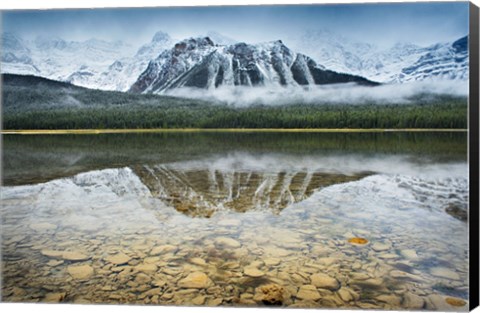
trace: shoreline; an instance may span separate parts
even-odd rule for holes
[[[104,134],[127,133],[177,133],[212,132],[219,132],[242,133],[254,132],[275,133],[373,133],[396,132],[468,132],[468,129],[451,129],[447,128],[443,129],[427,128],[411,128],[385,129],[337,128],[314,128],[310,129],[294,128],[290,129],[274,128],[213,128],[209,129],[205,128],[187,128],[169,129],[156,128],[154,129],[81,129],[31,130],[1,130],[0,135],[41,135],[74,134]]]

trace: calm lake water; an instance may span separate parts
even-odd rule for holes
[[[2,302],[29,302],[108,303],[225,306],[277,306],[326,308],[466,311],[468,295],[468,245],[466,213],[468,200],[467,133],[160,133],[152,134],[56,135],[3,135],[2,236]]]

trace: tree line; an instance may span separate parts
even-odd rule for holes
[[[448,103],[381,105],[311,105],[301,104],[277,106],[268,106],[264,105],[239,108],[226,105],[203,105],[162,107],[148,106],[81,107],[66,107],[55,109],[45,109],[4,112],[3,121],[3,129],[86,129],[125,128],[467,128],[467,103]]]

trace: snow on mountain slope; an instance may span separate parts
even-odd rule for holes
[[[83,42],[67,41],[57,37],[51,37],[39,36],[31,41],[24,40],[15,34],[9,33],[2,33],[2,65],[1,69],[3,73],[30,74],[57,80],[70,82],[85,87],[97,88],[96,84],[91,82],[93,77],[99,73],[102,68],[107,68],[116,59],[130,54],[132,50],[131,46],[120,41],[111,42],[95,39],[91,39]]]
[[[11,33],[2,33],[1,50],[1,68],[2,72],[14,73],[21,74],[39,74],[40,70],[34,65],[31,56],[31,52],[26,43],[23,39],[16,35]]]
[[[149,43],[142,45],[138,50],[135,55],[116,60],[105,70],[94,79],[95,84],[101,89],[108,90],[127,91],[135,82],[140,75],[147,67],[150,61],[155,58],[166,49],[172,47],[175,41],[167,34],[163,32],[157,32]]]
[[[208,36],[178,42],[165,33],[157,32],[150,41],[137,49],[120,41],[110,42],[94,39],[81,42],[67,41],[57,37],[40,36],[32,40],[24,40],[20,36],[10,33],[2,33],[1,62],[1,73],[33,75],[72,83],[84,87],[108,90],[143,92],[160,92],[167,89],[189,86],[207,88],[220,86],[240,86],[261,85],[265,86],[288,85],[310,85],[331,81],[334,75],[333,81],[350,81],[346,74],[340,79],[339,72],[364,77],[371,81],[389,83],[400,83],[427,80],[455,80],[464,81],[468,79],[468,37],[463,38],[451,43],[440,43],[425,48],[409,43],[398,43],[389,49],[383,49],[367,43],[353,40],[326,30],[316,30],[286,39],[288,49],[281,41],[252,45],[242,43],[213,31],[208,32]]]
[[[2,73],[29,74],[72,83],[79,86],[108,90],[117,90],[124,91],[128,89],[147,66],[149,61],[154,58],[162,51],[171,46],[173,42],[167,33],[157,32],[150,43],[145,44],[136,51],[133,47],[120,41],[110,42],[94,39],[81,42],[67,41],[57,37],[50,37],[40,36],[31,41],[27,41],[12,33],[2,33],[2,63],[1,69]]]
[[[164,51],[155,59],[150,62],[146,70],[140,76],[136,82],[132,86],[130,90],[134,92],[148,92],[156,90],[170,82],[173,79],[184,73],[193,67],[196,63],[200,61],[207,55],[215,50],[215,47],[212,41],[207,37],[203,38],[189,39],[176,43],[172,49]]]
[[[392,82],[394,76],[401,72],[404,67],[412,64],[426,52],[426,49],[410,43],[398,43],[389,49],[372,53],[371,55],[365,57],[362,61],[362,68],[360,72],[370,77],[382,82]]]
[[[338,72],[353,73],[360,74],[362,67],[362,59],[374,52],[376,48],[372,45],[347,39],[347,38],[324,29],[320,30],[308,30],[298,36],[291,37],[286,40],[291,46],[295,50],[310,56],[318,62],[326,67]]]
[[[217,45],[208,37],[188,39],[175,44],[174,48],[165,51],[156,59],[151,62],[146,70],[129,91],[141,93],[162,93],[168,90],[184,87],[192,87],[210,89],[222,86],[291,86],[342,83],[351,82],[366,85],[376,85],[374,83],[358,76],[337,73],[326,69],[305,55],[296,53],[284,45],[281,40],[254,45],[239,43],[232,45]]]
[[[232,45],[238,43],[238,40],[225,36],[217,32],[213,31],[209,31],[206,35],[206,37],[208,37],[214,42],[219,45]]]
[[[338,72],[345,72],[363,76],[371,80],[388,83],[400,83],[412,81],[436,79],[463,80],[468,79],[468,50],[466,45],[456,44],[457,48],[453,48],[454,43],[437,44],[427,47],[422,47],[409,43],[398,43],[386,50],[363,42],[350,39],[327,30],[314,31],[310,30],[299,36],[287,39],[294,49],[310,56],[321,64]],[[435,69],[429,68],[429,64],[435,64]],[[466,40],[466,36],[458,41]]]
[[[468,80],[469,74],[468,45],[468,37],[466,36],[452,43],[434,45],[428,48],[426,53],[419,58],[416,62],[409,66],[402,69],[400,73],[394,76],[393,79],[396,82],[405,82],[429,80],[435,79],[452,80]]]

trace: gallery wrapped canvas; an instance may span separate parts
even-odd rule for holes
[[[71,9],[2,10],[1,64],[2,82],[1,302],[13,303],[100,304],[261,308],[265,307],[405,311],[468,311],[478,304],[478,7],[466,2],[377,3],[261,5]]]

